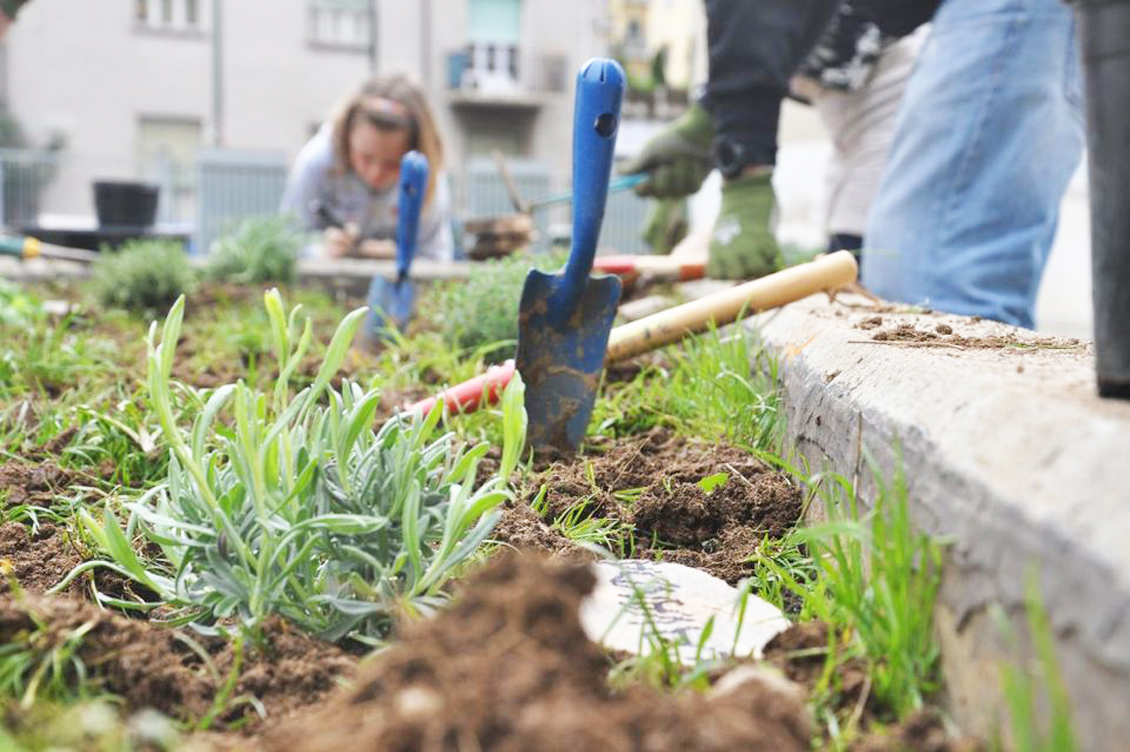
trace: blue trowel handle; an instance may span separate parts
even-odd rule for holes
[[[402,281],[407,277],[409,269],[416,251],[420,215],[428,180],[429,166],[426,156],[416,151],[410,151],[402,157],[398,185],[398,213],[396,239],[397,278]]]
[[[620,65],[612,59],[594,58],[585,64],[577,75],[573,144],[573,231],[571,252],[565,268],[562,292],[566,305],[575,301],[583,289],[592,266],[607,198],[616,135],[618,130],[625,75]]]

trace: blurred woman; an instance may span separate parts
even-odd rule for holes
[[[424,153],[431,168],[417,240],[417,257],[441,261],[451,260],[454,254],[451,197],[443,162],[442,142],[431,111],[421,90],[403,75],[372,77],[348,97],[299,153],[288,179],[280,210],[296,215],[306,229],[322,231],[322,254],[329,256],[362,255],[392,258],[395,248],[397,185],[401,157],[411,149]]]

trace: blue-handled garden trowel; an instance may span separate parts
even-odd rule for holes
[[[421,209],[428,181],[429,165],[426,157],[419,152],[409,151],[401,159],[398,189],[396,243],[396,277],[395,281],[379,276],[374,277],[370,286],[368,300],[370,310],[366,324],[366,331],[373,337],[382,338],[386,336],[389,324],[401,330],[407,326],[413,311],[415,300],[415,287],[408,275],[416,249]]]
[[[532,446],[551,446],[570,451],[578,449],[592,412],[610,330],[620,298],[621,281],[615,276],[590,277],[607,196],[616,134],[618,129],[625,76],[621,66],[613,60],[597,58],[585,64],[577,76],[573,144],[573,229],[571,253],[563,270],[555,275],[531,270],[527,276],[520,303],[517,367],[526,385],[525,404],[528,416],[528,440]]]

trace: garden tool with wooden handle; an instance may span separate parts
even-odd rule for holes
[[[798,300],[820,292],[831,292],[854,283],[859,272],[855,257],[848,250],[837,252],[727,289],[615,328],[610,333],[605,363],[610,364],[672,343],[715,326],[730,324],[742,316],[748,316]],[[447,408],[463,412],[473,412],[481,405],[494,403],[511,378],[513,371],[513,361],[508,361],[482,375],[405,408],[407,412],[429,413],[442,397]]]
[[[533,269],[527,275],[520,302],[516,365],[526,385],[525,404],[528,420],[528,441],[532,447],[551,446],[570,451],[579,447],[592,412],[608,340],[620,298],[621,280],[612,276],[590,277],[605,207],[625,80],[623,69],[613,60],[596,58],[586,63],[577,75],[573,143],[573,238],[569,257],[561,273],[549,274]]]
[[[0,256],[12,256],[22,260],[26,260],[39,257],[88,263],[100,257],[99,252],[70,248],[42,242],[31,236],[24,237],[0,237]]]

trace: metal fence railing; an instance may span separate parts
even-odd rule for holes
[[[648,211],[648,201],[628,191],[609,195],[600,237],[600,249],[629,254],[648,253],[649,249],[639,235]],[[469,218],[510,214],[515,212],[503,179],[494,160],[486,158],[472,158],[465,171],[464,216]],[[536,161],[508,159],[507,164],[520,195],[526,202],[533,202],[567,186],[555,187],[547,168]],[[568,234],[571,217],[570,206],[564,205],[535,211],[533,218],[539,235],[533,249],[540,251],[545,249],[554,235]]]
[[[240,220],[248,217],[276,215],[286,184],[288,169],[287,157],[283,153],[230,149],[211,149],[201,151],[197,156],[196,212],[197,216],[194,240],[196,253],[206,253],[213,241]]]
[[[53,176],[56,168],[56,155],[50,151],[34,149],[0,148],[0,225],[11,227],[35,224],[40,210],[42,193]]]

